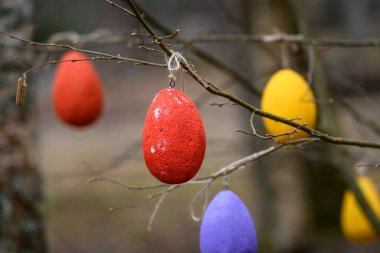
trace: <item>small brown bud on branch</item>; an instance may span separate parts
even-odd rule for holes
[[[18,80],[18,84],[16,94],[16,106],[21,107],[23,107],[25,103],[26,89],[27,85],[26,80],[26,74],[23,74]]]

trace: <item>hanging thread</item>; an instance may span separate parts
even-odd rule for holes
[[[286,69],[289,68],[290,64],[289,54],[288,49],[289,51],[289,44],[287,43],[282,43],[281,46],[281,62],[282,68]]]
[[[169,86],[172,88],[175,86],[176,74],[177,71],[181,71],[181,79],[182,89],[184,92],[184,88],[182,72],[181,61],[183,61],[187,66],[188,64],[188,63],[186,59],[178,52],[171,51],[172,54],[171,55],[169,58],[166,56],[167,67],[169,72],[169,76],[168,76],[170,80],[169,82]]]
[[[229,176],[226,172],[226,170],[223,176],[223,180],[222,182],[223,186],[223,190],[228,190],[229,188]]]

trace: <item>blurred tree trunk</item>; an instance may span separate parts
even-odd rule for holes
[[[363,0],[359,1],[353,0],[348,0],[344,1],[340,1],[340,9],[342,13],[342,21],[343,28],[348,37],[359,39],[365,37],[369,35],[373,29],[373,22],[371,22],[371,18],[368,14],[370,9],[370,0]]]
[[[264,239],[264,246],[267,252],[304,252],[304,245],[307,239],[305,234],[309,219],[307,188],[305,182],[305,175],[306,161],[303,154],[299,152],[293,152],[289,151],[278,153],[276,159],[268,159],[262,162],[255,175],[255,179],[261,190],[260,203],[262,207],[261,213],[263,221],[260,240]],[[251,6],[251,34],[265,34],[278,33],[295,34],[300,32],[297,18],[290,2],[282,0],[273,0],[259,1],[255,0]],[[266,50],[274,52],[279,58],[272,60],[271,65],[275,64],[281,66],[281,68],[290,68],[295,70],[305,77],[307,72],[307,57],[304,50],[299,44],[280,44],[265,45]],[[266,57],[258,58],[256,53],[255,62],[255,68],[260,69]]]
[[[33,144],[33,109],[29,102],[25,108],[15,108],[15,95],[17,80],[21,75],[21,70],[25,70],[25,65],[32,56],[21,48],[25,45],[18,41],[0,36],[0,59],[0,252],[46,252],[41,213],[41,178],[38,172],[33,152],[37,148]],[[0,30],[24,37],[30,37],[33,5],[31,0],[0,0]]]

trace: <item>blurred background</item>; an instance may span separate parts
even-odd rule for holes
[[[143,160],[140,141],[146,112],[151,101],[158,91],[168,86],[168,71],[163,68],[105,61],[93,62],[102,79],[105,95],[105,109],[100,119],[88,128],[76,129],[61,122],[54,113],[51,100],[52,84],[56,66],[52,65],[34,72],[28,78],[27,106],[22,110],[14,107],[15,84],[20,74],[33,66],[52,60],[58,60],[65,50],[30,45],[5,37],[0,37],[0,82],[1,91],[0,165],[1,235],[0,252],[199,252],[199,224],[191,219],[189,207],[192,198],[201,189],[201,185],[189,185],[172,192],[159,210],[151,231],[147,231],[148,222],[157,200],[152,200],[110,213],[108,209],[137,203],[158,190],[130,191],[109,182],[87,183],[95,175],[85,164],[109,177],[137,185],[150,185],[158,182],[148,171]],[[246,34],[301,33],[310,38],[363,39],[380,37],[380,2],[375,0],[298,1],[274,0],[250,0],[158,1],[138,0],[138,4],[143,7],[159,34],[168,35],[162,25],[172,30],[181,29],[179,36],[167,41],[191,63],[202,77],[245,99],[257,107],[261,99],[248,85],[261,91],[272,74],[281,68],[285,56],[291,67],[307,78],[311,55],[315,66],[312,86],[318,98],[319,116],[318,129],[334,135],[369,140],[379,140],[379,67],[380,47],[324,47],[310,48],[294,44],[284,44],[200,42],[197,37],[215,34]],[[315,143],[300,149],[285,149],[270,155],[230,176],[230,189],[237,193],[248,207],[256,225],[260,252],[319,252],[380,252],[379,243],[357,246],[343,239],[339,224],[341,201],[345,187],[341,171],[356,171],[358,164],[378,164],[379,151],[354,147],[338,147],[324,143]],[[91,50],[162,63],[166,62],[162,55],[139,48],[140,44],[157,48],[146,37],[130,36],[131,32],[146,33],[136,19],[100,0],[55,0],[0,0],[0,30],[40,42],[53,41]],[[268,147],[274,143],[237,133],[235,129],[249,130],[249,113],[237,106],[214,106],[210,104],[229,102],[207,92],[188,76],[184,76],[185,91],[195,102],[204,122],[207,138],[206,156],[198,176],[205,176],[238,159]],[[368,167],[365,173],[380,183],[379,169]],[[223,188],[220,180],[211,187],[211,197]],[[261,120],[258,116],[254,121],[258,131],[264,133]],[[125,1],[115,1],[118,5],[127,6]]]

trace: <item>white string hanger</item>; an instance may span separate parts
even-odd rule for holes
[[[183,70],[181,65],[181,61],[183,61],[187,66],[188,64],[187,60],[183,57],[181,53],[177,52],[175,52],[171,50],[171,54],[172,53],[170,57],[165,56],[168,70],[169,72],[169,77],[168,75],[169,81],[169,86],[174,89],[176,77],[176,72],[180,71],[181,79],[182,89],[184,92],[183,74]]]

